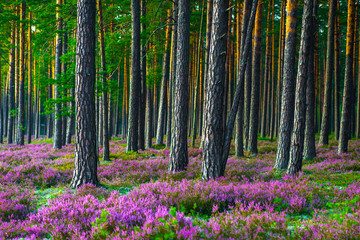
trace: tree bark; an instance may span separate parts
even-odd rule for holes
[[[295,76],[295,67],[294,69],[295,61],[296,39],[297,2],[297,0],[288,0],[287,5],[287,15],[285,47],[284,62],[284,69],[282,87],[281,112],[278,146],[275,167],[275,169],[287,169],[289,158],[289,153],[294,116],[294,112]]]
[[[185,170],[188,164],[187,128],[188,114],[188,104],[189,98],[188,87],[189,65],[189,55],[190,25],[190,0],[179,0],[178,23],[177,53],[177,60],[176,77],[174,98],[173,119],[173,127],[171,148],[170,150],[169,171],[174,172]]]
[[[351,96],[353,77],[353,55],[354,43],[353,45],[354,37],[355,11],[355,0],[348,0],[348,15],[347,26],[346,49],[346,65],[345,72],[344,87],[342,109],[340,132],[338,150],[339,153],[344,153],[348,151],[348,141],[350,137],[350,128],[351,108],[350,110],[351,104]]]
[[[227,29],[229,0],[214,0],[213,5],[212,34],[209,55],[209,60],[207,84],[207,89],[205,101],[205,115],[203,152],[202,171],[202,179],[205,180],[214,179],[221,176],[221,162],[223,150],[224,133],[223,114],[224,102],[225,66],[227,47]]]
[[[138,131],[139,109],[138,111],[139,103],[139,92],[141,81],[140,56],[140,30],[140,0],[131,0],[132,14],[132,34],[131,57],[131,72],[130,91],[129,114],[129,121],[127,143],[127,151],[138,151]]]
[[[97,166],[98,160],[96,139],[95,112],[95,77],[96,73],[95,68],[95,28],[96,4],[96,0],[78,0],[77,5],[77,32],[76,55],[75,105],[76,113],[75,158],[75,167],[73,177],[70,186],[73,188],[77,188],[84,184],[89,183],[96,185],[100,185],[97,175]]]
[[[290,150],[290,155],[289,164],[287,170],[287,174],[295,174],[301,171],[302,165],[303,154],[304,138],[305,129],[306,107],[306,94],[308,74],[309,58],[310,51],[309,50],[309,44],[311,40],[312,36],[312,26],[313,4],[314,6],[313,0],[305,0],[304,5],[303,15],[302,22],[302,27],[301,40],[299,54],[298,69],[296,85],[295,107],[294,118],[294,125],[292,135]]]
[[[307,72],[306,97],[306,116],[305,131],[304,150],[303,159],[312,159],[316,157],[315,136],[315,72],[314,51],[316,35],[317,24],[316,19],[318,6],[318,2],[314,0],[313,12],[313,16],[310,21],[312,21],[311,33],[309,43],[309,58]]]

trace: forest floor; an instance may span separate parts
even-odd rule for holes
[[[154,145],[157,149],[144,150],[137,153],[125,153],[125,140],[115,139],[110,142],[111,162],[100,162],[98,169],[99,179],[104,188],[96,188],[88,184],[76,190],[68,188],[73,173],[74,145],[70,144],[59,150],[53,150],[51,141],[43,140],[21,147],[13,145],[0,145],[0,239],[18,238],[23,239],[190,239],[360,239],[360,141],[350,141],[348,154],[338,155],[336,141],[331,141],[329,146],[317,147],[317,157],[313,160],[304,162],[303,172],[297,177],[286,176],[283,172],[273,171],[276,148],[276,141],[259,140],[259,155],[239,158],[231,156],[227,164],[226,177],[213,181],[201,182],[201,151],[197,148],[189,148],[189,166],[186,172],[171,174],[167,173],[169,149]]]

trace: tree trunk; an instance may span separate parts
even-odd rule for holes
[[[309,44],[313,36],[312,31],[313,20],[312,22],[313,14],[313,0],[305,0],[304,5],[303,15],[302,22],[302,27],[301,40],[299,54],[298,69],[296,85],[295,107],[294,118],[294,125],[292,135],[290,150],[290,156],[289,163],[287,171],[288,174],[295,174],[301,171],[302,165],[303,154],[304,138],[305,128],[306,106],[306,94],[308,73],[309,59]]]
[[[204,134],[203,152],[202,175],[203,180],[215,179],[221,176],[221,163],[223,147],[224,133],[223,115],[224,107],[224,86],[226,79],[224,79],[225,73],[225,66],[227,46],[227,30],[228,14],[227,10],[229,6],[229,0],[214,0],[213,5],[212,34],[209,55],[207,86],[207,91],[205,101],[205,122],[204,126],[205,130]]]
[[[316,157],[315,136],[315,72],[314,51],[316,35],[317,24],[316,19],[318,6],[318,2],[314,1],[312,23],[310,39],[309,46],[309,58],[307,72],[306,95],[306,114],[305,131],[304,150],[303,159],[312,159]]]
[[[132,12],[132,33],[131,56],[131,71],[130,92],[129,115],[129,121],[127,143],[127,147],[126,151],[138,151],[138,131],[139,109],[138,111],[139,103],[139,92],[141,81],[140,56],[140,22],[140,0],[131,0]]]
[[[16,140],[17,145],[24,145],[25,123],[25,100],[24,102],[25,95],[24,93],[25,77],[25,25],[24,21],[26,18],[26,3],[24,0],[21,5],[20,32],[20,71],[19,92],[18,99],[19,101],[18,110],[17,135],[17,142]]]
[[[141,95],[140,100],[139,100],[141,105],[139,109],[139,138],[138,142],[139,146],[139,149],[144,150],[145,148],[145,129],[146,107],[146,96],[147,92],[146,83],[146,46],[144,46],[145,42],[144,40],[141,46],[141,61],[140,59],[141,67]],[[146,33],[146,2],[147,1],[143,0],[141,2],[141,15],[143,19],[143,21],[141,25],[141,32]]]
[[[106,62],[105,53],[104,28],[102,9],[102,0],[98,0],[99,26],[99,31],[100,37],[99,35],[100,45],[101,64],[102,80],[103,93],[102,98],[102,107],[103,113],[102,126],[100,125],[103,129],[102,134],[103,132],[103,160],[105,161],[109,161],[110,159],[109,141],[108,116],[108,108],[107,79],[108,75],[107,74]]]
[[[84,184],[89,183],[93,184],[97,186],[100,184],[97,175],[97,166],[98,160],[96,138],[95,115],[95,77],[96,73],[95,68],[95,28],[96,4],[96,0],[78,0],[77,7],[77,33],[76,56],[76,78],[75,87],[76,117],[75,162],[75,167],[73,177],[70,186],[73,188],[77,188]]]
[[[331,129],[331,107],[332,85],[332,81],[334,69],[334,42],[335,22],[335,18],[336,4],[335,0],[329,0],[329,10],[328,25],[327,48],[326,64],[325,83],[325,88],[323,109],[322,122],[319,143],[321,145],[327,145],[329,142],[329,136]]]
[[[171,26],[168,21],[168,27],[167,25],[166,34],[166,40],[165,53],[163,57],[163,69],[162,73],[160,102],[158,118],[158,123],[156,139],[156,144],[163,144],[164,133],[166,129],[165,128],[166,106],[167,108],[167,89],[169,78],[170,58],[171,30]]]
[[[288,0],[287,4],[286,37],[285,41],[284,68],[282,87],[281,112],[278,146],[275,167],[275,169],[287,169],[289,158],[289,153],[294,116],[294,112],[295,76],[295,61],[296,39],[296,31],[297,9],[297,0]]]
[[[339,15],[338,13],[336,17],[335,44],[335,78],[334,83],[335,81],[334,98],[334,113],[335,117],[334,121],[335,127],[335,139],[337,140],[339,139],[340,121],[340,79],[341,75],[340,64],[340,40],[341,36],[340,29],[340,24]],[[340,1],[336,0],[337,4],[337,11],[339,8],[339,2]]]
[[[188,89],[189,65],[189,56],[190,24],[190,0],[179,0],[178,23],[177,53],[176,81],[175,86],[173,116],[173,127],[171,148],[170,150],[169,171],[174,172],[185,170],[188,164],[187,128],[188,114],[188,104],[189,100]]]
[[[263,5],[262,0],[259,0],[256,16],[255,26],[254,33],[254,42],[252,62],[252,79],[251,100],[250,116],[249,135],[249,150],[251,154],[258,154],[257,143],[257,139],[259,116],[260,87],[260,78],[261,72],[260,68],[261,56],[261,39],[262,31],[261,33],[262,17]]]
[[[169,147],[171,146],[172,130],[172,116],[173,104],[174,88],[174,84],[176,80],[176,62],[177,58],[176,54],[177,48],[177,25],[173,25],[172,38],[171,54],[172,58],[171,63],[171,72],[169,82],[169,99],[168,103],[167,130],[167,137],[166,146]],[[174,23],[177,23],[178,11],[177,13],[178,2],[179,1],[175,0],[173,5],[174,13],[173,19]]]
[[[14,141],[13,131],[14,127],[15,119],[15,70],[15,21],[12,22],[11,37],[11,46],[12,46],[10,50],[9,79],[9,90],[8,99],[9,110],[8,117],[7,140],[8,144],[12,144]]]
[[[340,132],[338,150],[339,153],[344,153],[348,151],[348,141],[350,137],[350,131],[351,105],[351,96],[353,77],[353,55],[354,43],[353,45],[354,37],[355,11],[355,0],[348,0],[348,15],[347,26],[346,49],[346,65],[345,72],[344,87],[342,109]]]

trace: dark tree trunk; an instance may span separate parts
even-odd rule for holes
[[[296,39],[296,31],[297,9],[297,0],[288,0],[287,5],[287,15],[286,34],[285,45],[284,64],[284,68],[282,88],[281,113],[278,146],[275,167],[275,169],[287,169],[289,158],[289,152],[291,140],[291,135],[293,126],[294,118],[294,108],[295,80],[295,67],[294,69],[295,61]]]
[[[64,147],[67,143],[67,136],[68,122],[68,118],[70,118],[66,116],[62,116],[62,144]],[[67,26],[67,22],[64,22],[63,27],[64,31],[63,38],[63,55],[66,55],[68,51],[68,39]],[[66,61],[64,61],[62,71],[65,76],[67,76],[67,74],[68,66]],[[67,105],[67,103],[63,103],[63,109],[66,109]],[[67,4],[66,3],[66,0],[63,0],[63,5]],[[67,89],[65,93],[67,96],[68,92]],[[70,140],[69,144],[71,142],[71,138]]]
[[[261,58],[261,38],[262,32],[261,32],[263,4],[261,0],[259,0],[256,17],[255,27],[254,32],[254,42],[252,62],[252,79],[251,100],[250,116],[249,135],[249,142],[248,149],[251,154],[258,154],[257,144],[257,140],[259,117],[259,113],[260,91],[260,82],[261,70],[260,66]]]
[[[335,47],[335,77],[334,82],[335,80],[334,99],[334,114],[335,134],[335,139],[337,140],[339,139],[340,123],[340,79],[341,75],[340,64],[340,40],[341,36],[340,29],[340,25],[339,14],[337,14],[336,18]],[[339,8],[339,2],[340,1],[336,0],[337,6],[337,11]]]
[[[75,104],[74,99],[75,95],[75,91],[74,87],[71,87],[70,90],[70,100],[71,98],[69,105],[70,111],[70,115],[68,119],[67,125],[66,140],[66,144],[70,144],[71,142],[72,133],[74,126],[74,120]]]
[[[287,171],[288,174],[295,174],[301,171],[302,166],[303,154],[304,138],[305,128],[306,106],[306,88],[308,75],[309,57],[310,52],[309,49],[309,44],[311,40],[312,36],[313,1],[314,0],[305,0],[304,5],[303,15],[302,22],[302,27],[301,40],[299,54],[298,69],[296,85],[295,107],[294,120],[294,125],[292,135],[290,151],[290,156],[289,163]]]
[[[96,73],[95,68],[95,28],[96,4],[96,0],[78,0],[77,7],[77,33],[76,56],[76,73],[75,92],[76,112],[75,157],[75,168],[72,180],[70,186],[73,188],[77,188],[84,184],[89,183],[99,186],[99,181],[97,175],[97,166],[98,160],[96,139],[95,104],[95,77]]]
[[[140,59],[141,65],[141,92],[140,103],[141,105],[139,109],[139,141],[138,139],[139,149],[145,150],[145,129],[146,107],[146,96],[147,92],[146,83],[146,46],[144,46],[145,42],[144,40],[143,43],[141,47],[141,61]],[[141,3],[141,13],[143,20],[143,21],[141,25],[141,32],[146,33],[146,0],[142,0]]]
[[[171,148],[170,150],[169,171],[174,172],[185,170],[188,164],[187,128],[188,116],[188,103],[189,99],[188,88],[189,64],[189,53],[190,47],[189,43],[190,37],[190,0],[179,0],[178,23],[177,53],[177,58],[176,77],[174,97],[173,120],[173,127]]]
[[[20,32],[20,73],[19,90],[18,101],[19,99],[18,111],[17,132],[17,142],[16,140],[17,145],[24,145],[25,125],[25,95],[24,91],[25,79],[25,26],[24,20],[26,19],[26,3],[24,0],[21,5]]]
[[[321,145],[327,145],[329,142],[329,136],[331,129],[331,111],[332,81],[334,69],[334,46],[335,48],[334,42],[335,22],[336,0],[330,0],[329,3],[328,31],[327,42],[326,70],[325,77],[325,90],[324,94],[322,122],[319,143]]]
[[[109,161],[110,159],[109,140],[109,134],[108,123],[109,125],[108,116],[108,106],[107,73],[106,63],[105,52],[104,27],[102,9],[102,0],[98,0],[99,25],[100,43],[101,66],[102,78],[103,95],[102,100],[102,107],[103,113],[102,126],[101,125],[98,127],[102,127],[103,139],[103,160],[105,161]]]
[[[313,16],[311,19],[312,22],[311,33],[309,41],[309,58],[307,72],[306,97],[306,116],[305,131],[304,150],[303,159],[312,159],[316,157],[315,138],[315,76],[314,51],[315,43],[317,24],[316,19],[318,6],[318,2],[314,0],[313,12]]]
[[[224,102],[225,66],[227,47],[227,30],[228,14],[227,10],[229,6],[229,0],[214,0],[213,5],[212,34],[209,55],[207,86],[207,90],[205,98],[205,110],[204,135],[203,152],[202,175],[203,180],[215,179],[221,176],[221,162],[223,150],[224,132],[223,114],[224,108]]]
[[[153,126],[153,89],[148,86],[147,89],[147,99],[146,118],[147,123],[146,142],[146,147],[148,148],[152,148],[152,144]]]
[[[139,91],[141,82],[140,51],[140,30],[140,0],[131,0],[132,12],[132,33],[131,56],[131,71],[130,92],[129,115],[129,121],[127,143],[127,151],[138,151],[138,131],[139,109],[138,111],[139,103]]]
[[[163,63],[162,78],[161,83],[162,81],[161,89],[160,102],[158,118],[158,123],[156,139],[156,144],[163,144],[164,133],[166,129],[165,128],[166,106],[167,108],[167,88],[169,79],[170,57],[171,32],[171,25],[167,25],[166,36],[166,50],[163,59]]]
[[[344,87],[342,109],[340,132],[338,150],[339,153],[344,153],[348,151],[348,141],[350,137],[351,104],[351,97],[353,85],[353,66],[354,34],[355,28],[354,30],[355,20],[355,0],[348,0],[348,18],[347,23],[346,56],[346,65],[345,72]]]
[[[15,21],[12,22],[11,37],[11,44],[12,48],[10,50],[10,56],[9,77],[9,90],[8,99],[9,110],[8,117],[7,140],[8,144],[12,144],[14,141],[13,131],[14,127],[15,119],[15,46]]]
[[[61,112],[60,93],[60,89],[61,84],[59,81],[61,73],[61,61],[60,59],[62,55],[62,40],[61,33],[58,32],[56,35],[56,44],[55,49],[56,47],[55,60],[55,83],[54,87],[55,87],[54,91],[55,97],[54,95],[55,103],[55,119],[54,124],[55,122],[54,131],[54,149],[61,149],[62,147],[62,121]],[[57,22],[57,30],[60,31],[62,30],[62,18],[60,17],[60,13],[58,9],[56,14]],[[60,5],[62,4],[62,0],[57,0],[57,4]]]

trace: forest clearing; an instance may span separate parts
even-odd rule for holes
[[[360,23],[360,0],[62,0],[2,0],[0,4],[0,239],[310,239],[360,239]]]

